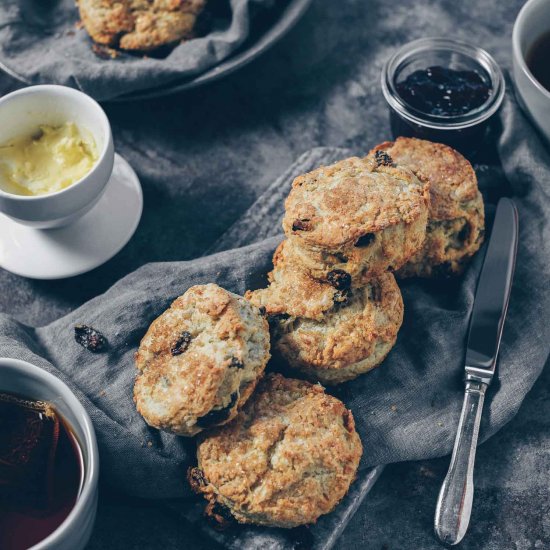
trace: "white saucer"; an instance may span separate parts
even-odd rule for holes
[[[31,228],[20,224],[0,213],[0,267],[20,276],[36,279],[60,279],[78,275],[89,271],[103,264],[120,251],[133,235],[141,217],[143,206],[143,195],[138,177],[126,160],[115,153],[113,173],[100,200],[90,211],[77,221],[65,227],[45,230]]]

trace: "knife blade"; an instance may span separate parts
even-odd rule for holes
[[[494,372],[505,318],[507,311],[516,258],[518,233],[518,217],[516,207],[510,199],[504,198],[499,201],[491,235],[482,270],[478,282],[474,304],[471,316],[465,364],[467,374],[478,375],[485,377],[491,376]]]
[[[518,213],[513,201],[503,197],[498,203],[492,230],[477,288],[470,323],[465,362],[465,396],[449,469],[440,491],[437,504],[434,525],[436,534],[442,542],[452,545],[458,544],[466,533],[469,523],[473,499],[473,469],[485,392],[494,375],[504,323],[507,311],[515,266],[518,238]]]

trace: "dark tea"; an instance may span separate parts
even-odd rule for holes
[[[547,32],[534,42],[526,57],[527,64],[533,75],[542,86],[550,92],[550,32]]]
[[[81,489],[84,468],[81,449],[70,427],[49,403],[27,399],[16,395],[0,393],[0,550],[20,550],[27,549],[44,539],[60,525],[72,510]]]

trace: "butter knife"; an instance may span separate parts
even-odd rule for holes
[[[513,201],[503,197],[498,203],[490,239],[477,287],[470,324],[465,363],[465,395],[449,469],[440,491],[437,503],[434,525],[437,537],[445,544],[456,545],[462,540],[468,528],[471,513],[474,489],[473,480],[473,470],[483,404],[486,390],[493,378],[502,332],[507,310],[514,271],[518,237],[518,213]]]

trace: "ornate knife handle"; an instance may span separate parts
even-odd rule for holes
[[[458,544],[465,535],[470,519],[474,489],[473,482],[473,470],[481,416],[487,384],[479,381],[467,381],[463,406],[449,470],[441,488],[437,503],[434,526],[438,538],[444,543],[451,545]]]

